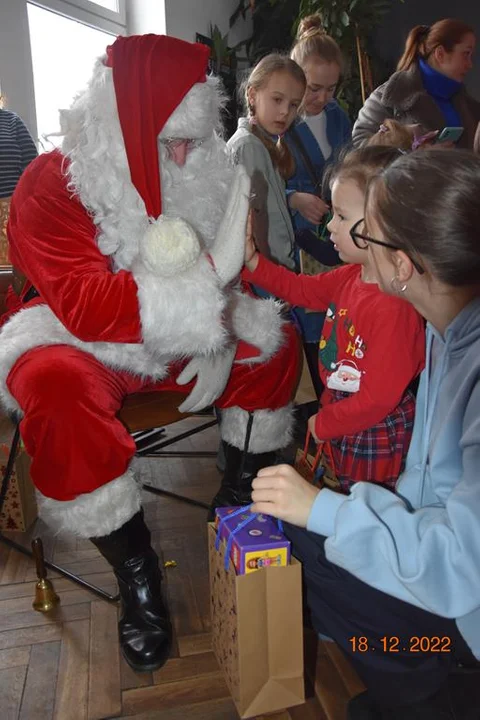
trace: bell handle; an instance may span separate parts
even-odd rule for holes
[[[37,576],[39,580],[45,579],[47,577],[47,573],[44,561],[44,557],[43,544],[41,538],[37,537],[38,538],[33,539],[31,544],[32,548],[33,555],[36,565],[36,570]]]

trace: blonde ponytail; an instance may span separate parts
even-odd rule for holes
[[[334,62],[343,72],[344,62],[340,48],[334,39],[326,34],[322,24],[322,20],[320,14],[315,14],[306,17],[301,20],[297,31],[296,40],[292,48],[290,56],[296,62],[303,68],[308,60],[313,58],[329,64]]]

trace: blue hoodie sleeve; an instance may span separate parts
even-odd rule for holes
[[[400,496],[373,484],[357,483],[350,496],[346,497],[324,489],[318,494],[310,514],[307,527],[311,531],[327,536],[325,547],[328,559],[351,573],[371,586],[388,594],[444,617],[458,618],[480,608],[480,484],[479,479],[480,455],[480,377],[465,410],[461,443],[462,460],[457,483],[443,506],[432,505],[412,511]]]

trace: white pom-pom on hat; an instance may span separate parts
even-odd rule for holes
[[[150,224],[144,236],[140,246],[140,254],[145,265],[149,270],[161,276],[170,276],[183,271],[194,265],[201,253],[201,248],[197,235],[191,226],[182,219],[162,216]]]

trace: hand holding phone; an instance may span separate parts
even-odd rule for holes
[[[450,126],[444,128],[440,133],[434,142],[436,144],[442,144],[446,142],[452,143],[454,144],[458,142],[463,133],[464,127],[454,127]]]

